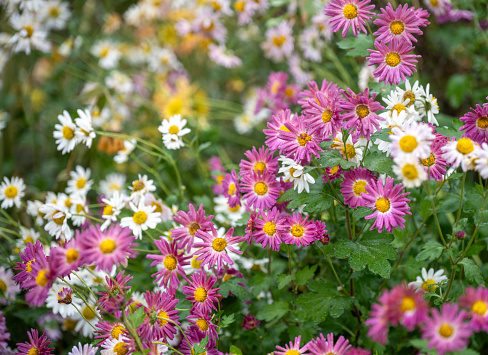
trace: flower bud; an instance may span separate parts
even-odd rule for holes
[[[463,231],[459,231],[455,234],[457,238],[461,240],[465,239],[466,235],[465,231],[461,230]]]

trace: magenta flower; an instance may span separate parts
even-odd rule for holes
[[[478,104],[475,109],[471,108],[471,112],[467,113],[459,119],[465,123],[459,130],[466,130],[461,137],[466,137],[471,139],[480,145],[484,142],[488,142],[488,105],[481,106]]]
[[[469,339],[472,334],[472,330],[470,329],[469,325],[464,322],[466,312],[462,310],[458,312],[458,305],[446,303],[443,304],[440,312],[436,309],[432,309],[432,317],[427,319],[423,328],[422,329],[422,338],[429,340],[428,345],[429,349],[436,349],[439,355],[445,354],[446,352],[459,351],[463,349],[468,345]]]
[[[228,253],[229,251],[240,255],[243,252],[231,246],[244,240],[244,237],[237,236],[233,237],[234,228],[230,228],[225,235],[219,237],[217,230],[212,230],[211,233],[201,231],[197,231],[196,236],[204,241],[201,243],[195,243],[194,247],[199,249],[193,254],[198,255],[197,260],[202,262],[201,266],[208,264],[210,268],[216,265],[220,269],[224,267],[224,262],[228,265],[233,265],[234,261],[229,257]]]
[[[249,174],[242,176],[241,187],[244,199],[246,199],[249,207],[255,209],[269,209],[275,204],[280,195],[280,185],[274,174],[268,173],[263,174],[259,173],[257,175],[254,171]]]
[[[296,114],[291,115],[291,111],[288,109],[279,111],[276,115],[271,116],[271,122],[267,122],[268,129],[264,129],[263,131],[266,135],[266,139],[265,143],[269,148],[273,152],[279,149],[284,142],[280,137],[279,139],[279,133],[282,131],[288,131],[288,128],[286,128],[285,123],[295,121],[298,119]]]
[[[302,347],[300,345],[301,340],[301,336],[299,336],[294,339],[294,342],[289,341],[289,344],[286,344],[285,347],[277,346],[276,345],[276,349],[280,351],[274,351],[273,354],[276,355],[289,355],[287,354],[300,355],[305,354],[307,349],[307,345],[306,345]]]
[[[52,350],[55,348],[50,348],[46,347],[51,343],[44,332],[40,338],[37,329],[32,329],[27,334],[29,338],[29,342],[21,343],[17,343],[17,355],[30,355],[34,354],[41,355],[50,355]]]
[[[98,344],[102,344],[105,340],[110,339],[114,339],[118,340],[120,336],[127,336],[128,332],[123,324],[119,322],[112,323],[108,321],[101,321],[96,324],[96,328],[100,329],[93,332],[97,334],[94,339],[102,339],[102,341]]]
[[[365,89],[364,93],[355,94],[352,90],[348,88],[344,95],[346,98],[341,105],[341,109],[347,112],[343,114],[345,123],[344,126],[346,129],[350,129],[354,140],[364,137],[369,140],[370,136],[376,131],[380,129],[379,122],[385,120],[374,112],[384,109],[382,105],[375,101],[376,93],[372,93],[371,99],[369,96],[369,88]]]
[[[353,208],[360,206],[366,206],[366,202],[361,194],[363,193],[367,193],[366,186],[370,184],[374,180],[374,176],[372,172],[367,169],[360,167],[356,168],[358,169],[353,169],[344,173],[344,180],[340,183],[341,189],[341,193],[344,197],[345,204]]]
[[[282,239],[285,244],[294,244],[299,247],[302,246],[308,246],[316,240],[316,234],[317,230],[314,221],[308,220],[308,216],[302,217],[300,213],[293,213],[293,216],[287,216],[287,220],[288,226],[285,233],[282,235]]]
[[[251,330],[257,327],[260,323],[260,321],[255,318],[252,314],[249,314],[244,317],[243,322],[242,328],[243,328],[247,330]]]
[[[483,286],[479,286],[478,289],[472,287],[468,287],[465,292],[466,293],[459,298],[459,304],[461,307],[469,309],[469,315],[471,319],[469,325],[473,331],[479,332],[480,331],[488,332],[488,289],[484,288]]]
[[[217,300],[217,294],[220,288],[212,288],[215,284],[218,279],[214,276],[209,276],[207,279],[207,275],[202,269],[199,273],[195,272],[192,276],[188,286],[183,286],[182,288],[183,294],[188,295],[186,299],[191,301],[193,305],[191,310],[197,309],[209,313],[213,308],[216,312],[217,310],[214,304]]]
[[[420,55],[408,54],[414,48],[409,46],[409,44],[398,40],[392,40],[388,47],[382,42],[375,41],[375,50],[368,49],[370,57],[365,58],[369,61],[369,65],[378,65],[373,74],[375,78],[381,82],[385,82],[385,84],[398,85],[401,81],[405,81],[407,76],[411,76],[416,69],[415,66]]]
[[[77,238],[79,244],[81,249],[81,258],[82,262],[89,265],[94,263],[98,270],[111,271],[114,265],[117,266],[121,265],[126,267],[129,259],[137,254],[133,249],[137,244],[133,243],[136,238],[128,228],[123,228],[119,225],[111,225],[108,230],[101,231],[100,226],[96,225],[84,230]]]
[[[369,317],[364,324],[370,327],[367,334],[372,341],[377,342],[385,346],[388,338],[389,323],[388,306],[384,304],[384,300],[388,297],[389,294],[387,290],[385,290],[382,295],[379,299],[383,304],[376,304],[376,303],[372,305],[372,311]]]
[[[47,297],[48,292],[53,282],[57,276],[51,268],[46,257],[42,254],[38,254],[35,260],[31,265],[32,271],[31,273],[32,277],[24,282],[23,287],[30,290],[25,297],[27,303],[31,305],[39,307],[43,305]]]
[[[407,204],[411,201],[406,197],[411,193],[402,193],[404,187],[401,183],[394,186],[393,187],[394,179],[386,176],[386,181],[384,186],[381,178],[377,181],[371,181],[371,183],[366,186],[366,192],[361,195],[366,202],[366,207],[371,207],[374,211],[374,213],[365,217],[365,219],[377,218],[370,229],[378,228],[378,232],[382,232],[384,227],[389,233],[395,228],[399,227],[403,229],[405,220],[403,216],[407,214],[411,215],[410,208]]]
[[[307,345],[307,350],[310,351],[310,355],[334,354],[337,355],[345,355],[348,350],[352,347],[346,339],[341,335],[334,345],[334,338],[333,333],[329,333],[326,340],[322,334],[318,337],[316,339],[312,339]]]
[[[281,176],[278,181],[280,190],[279,193],[281,195],[286,191],[292,188],[293,188],[293,181],[284,181],[282,176]],[[274,206],[275,207],[281,212],[285,212],[290,201],[286,201],[284,202],[276,202]]]
[[[375,13],[368,11],[375,8],[375,5],[367,5],[372,1],[368,0],[329,0],[326,4],[324,12],[326,16],[332,17],[328,20],[328,24],[334,33],[342,29],[342,34],[345,39],[349,28],[351,27],[355,38],[361,32],[367,33],[366,25],[366,21],[372,18]]]
[[[41,255],[45,257],[42,244],[39,240],[34,244],[28,242],[26,247],[23,252],[19,252],[19,255],[23,262],[17,262],[17,265],[12,268],[15,270],[20,270],[20,272],[13,277],[14,281],[23,289],[25,289],[24,283],[28,280],[32,279],[32,265],[35,261],[38,256]]]
[[[172,340],[177,332],[177,329],[174,323],[179,325],[178,316],[179,311],[175,309],[176,305],[179,300],[174,298],[173,296],[164,292],[154,292],[146,291],[145,298],[147,305],[144,309],[145,317],[143,323],[137,327],[137,331],[143,340],[149,342],[158,341],[162,338]],[[163,319],[159,319],[158,317],[169,319],[173,322]]]
[[[6,348],[8,344],[7,343],[10,339],[10,333],[9,333],[6,325],[6,321],[2,311],[0,311],[0,351],[5,349]]]
[[[385,9],[380,9],[382,13],[377,18],[373,23],[381,27],[373,35],[378,36],[375,41],[380,41],[386,44],[395,39],[398,39],[412,46],[412,41],[417,42],[417,39],[412,35],[415,34],[422,35],[422,32],[419,27],[419,20],[415,12],[413,7],[409,9],[407,3],[402,7],[401,3],[395,11],[390,3],[388,3]]]
[[[101,296],[98,301],[99,303],[99,308],[102,313],[111,314],[116,314],[116,312],[124,311],[129,302],[126,299],[127,291],[132,287],[127,285],[128,283],[133,277],[129,275],[125,275],[125,270],[123,270],[118,273],[114,279],[108,276],[106,278],[107,285],[105,286],[106,290],[97,294]]]
[[[299,94],[300,98],[298,101],[304,111],[314,108],[312,107],[311,102],[318,102],[318,92],[322,93],[325,99],[332,99],[337,97],[341,101],[339,95],[342,90],[338,86],[338,85],[332,82],[328,82],[325,78],[322,82],[320,90],[318,87],[318,84],[314,81],[307,82],[308,90],[305,90]]]
[[[326,225],[324,222],[320,221],[314,221],[316,228],[316,239],[324,243],[322,244],[327,244],[330,242],[330,238],[327,233],[329,231],[326,229]]]
[[[436,137],[432,143],[430,147],[431,152],[429,157],[425,159],[420,159],[420,161],[423,166],[425,171],[430,174],[428,178],[440,181],[442,181],[446,172],[448,165],[446,161],[443,157],[442,147],[448,142],[447,138],[436,133]]]
[[[79,244],[76,239],[71,239],[62,247],[57,247],[51,248],[50,254],[51,266],[56,271],[59,276],[64,277],[68,275],[73,271],[76,271],[81,264],[82,261],[80,256],[81,254],[81,248]],[[80,232],[76,231],[77,239]]]
[[[218,336],[217,330],[218,326],[212,323],[212,317],[207,312],[203,312],[198,309],[195,309],[192,314],[191,314],[186,318],[189,322],[193,324],[192,328],[198,333],[204,337],[208,335],[209,337],[208,347],[210,348],[215,347]]]
[[[297,121],[291,122],[286,122],[285,127],[289,130],[287,131],[282,130],[279,134],[279,138],[283,140],[283,143],[280,148],[280,154],[292,159],[299,163],[303,160],[309,163],[313,154],[317,159],[320,155],[318,154],[323,151],[318,144],[322,142],[322,141],[318,135],[310,132],[302,116]]]
[[[274,251],[279,251],[282,240],[282,235],[286,232],[287,226],[286,215],[282,215],[276,207],[266,212],[262,211],[260,213],[260,218],[255,220],[255,231],[253,235],[256,243],[260,243],[264,249],[267,247]]]
[[[326,172],[323,174],[322,179],[325,183],[327,183],[342,177],[343,170],[341,166],[337,165],[338,166],[330,167],[326,167]]]
[[[248,222],[245,229],[245,235],[244,237],[246,241],[250,244],[252,243],[252,240],[256,231],[256,222],[260,215],[260,213],[258,212],[252,212],[248,220]]]
[[[203,209],[203,204],[200,205],[198,211],[195,210],[192,204],[189,204],[189,212],[180,211],[173,217],[174,221],[182,225],[183,226],[172,230],[172,236],[178,243],[178,248],[185,249],[189,253],[193,245],[195,233],[199,230],[208,231],[212,230],[214,226],[212,222],[213,216],[205,217],[205,212]]]
[[[317,133],[322,140],[324,140],[330,136],[335,136],[342,126],[344,117],[340,114],[341,108],[341,99],[339,99],[339,90],[334,90],[334,94],[326,96],[320,90],[315,93],[316,99],[309,99],[308,103],[310,107],[304,111],[306,115],[304,118],[311,133]]]
[[[241,196],[240,192],[240,188],[239,179],[237,175],[235,170],[232,170],[230,174],[226,174],[226,175],[222,181],[222,184],[224,192],[224,196],[228,198],[228,204],[230,208],[233,208],[240,205]]]
[[[413,286],[399,285],[391,289],[390,298],[389,309],[390,322],[394,325],[401,323],[408,331],[413,331],[415,327],[425,322],[428,316],[429,306],[427,302],[423,298],[423,292],[417,292]]]
[[[180,346],[180,350],[182,354],[187,355],[195,355],[193,348],[195,344],[200,344],[204,337],[201,331],[199,333],[195,327],[190,327],[185,333],[187,337],[190,344],[185,340],[181,342]],[[222,355],[222,353],[213,347],[211,349],[207,343],[206,351],[201,354],[210,355]]]
[[[266,87],[268,96],[275,97],[281,97],[285,95],[286,88],[289,75],[283,72],[273,72],[269,75]]]
[[[351,348],[347,353],[346,351],[346,355],[371,355],[371,351],[369,350],[357,347],[353,348]]]
[[[271,152],[263,146],[257,151],[255,147],[247,151],[243,154],[248,158],[249,161],[242,159],[239,165],[240,169],[239,175],[244,176],[247,174],[251,174],[252,172],[264,174],[265,173],[275,174],[278,170],[279,166],[278,161],[278,157],[273,157],[273,153]]]

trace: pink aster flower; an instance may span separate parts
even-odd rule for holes
[[[47,297],[50,288],[57,275],[53,271],[44,254],[39,254],[31,265],[32,269],[32,277],[24,282],[24,288],[29,290],[25,297],[27,303],[31,305],[39,307],[43,305]]]
[[[111,225],[108,230],[101,231],[100,226],[96,225],[84,230],[77,238],[79,244],[81,248],[81,256],[82,262],[89,265],[96,264],[97,270],[111,271],[114,265],[117,266],[121,265],[126,267],[129,258],[134,257],[137,253],[132,249],[137,245],[132,242],[136,239],[132,234],[131,230],[127,228],[123,228],[118,225]]]
[[[185,249],[189,253],[194,242],[194,235],[198,230],[207,231],[213,230],[214,226],[212,222],[213,216],[205,217],[205,212],[203,209],[203,204],[200,205],[198,211],[195,210],[192,204],[189,204],[189,212],[180,211],[173,217],[174,221],[182,225],[183,226],[172,230],[172,236],[178,243],[178,248]]]
[[[50,257],[53,269],[56,270],[57,274],[62,277],[69,275],[72,271],[76,271],[81,264],[81,248],[79,244],[76,239],[71,239],[62,247],[57,247],[51,248]],[[79,231],[76,231],[78,236]]]
[[[269,148],[273,152],[279,149],[284,142],[279,136],[280,131],[288,131],[288,128],[286,128],[285,123],[290,122],[297,120],[297,115],[295,114],[292,115],[290,110],[286,109],[279,112],[271,117],[271,122],[267,122],[268,129],[264,129],[263,131],[266,135],[266,139],[265,143]]]
[[[388,298],[389,292],[388,290],[385,290],[382,295],[379,299],[382,304],[378,304],[376,303],[372,305],[372,311],[369,316],[369,318],[365,321],[365,325],[369,326],[367,335],[372,341],[377,342],[381,344],[386,345],[388,336],[389,327],[389,323],[388,306],[384,302],[385,298]]]
[[[469,325],[473,331],[479,332],[480,331],[488,332],[488,289],[484,288],[483,286],[479,286],[477,289],[470,287],[467,288],[464,295],[459,298],[459,304],[461,307],[469,309],[470,322]]]
[[[244,317],[242,327],[243,328],[247,330],[251,330],[257,327],[260,323],[260,321],[255,318],[256,317],[251,314],[249,314]]]
[[[190,327],[185,333],[187,337],[190,344],[185,340],[181,342],[180,346],[180,350],[182,354],[187,355],[196,355],[193,349],[194,345],[201,343],[204,337],[202,333],[197,331],[194,327]],[[211,347],[207,344],[204,354],[209,355],[223,355],[222,353],[213,347]]]
[[[249,150],[244,153],[248,160],[242,159],[239,165],[240,169],[239,175],[243,176],[249,174],[253,171],[257,173],[267,173],[276,174],[279,167],[278,161],[278,157],[273,157],[273,153],[271,152],[263,146],[257,151],[255,147]]]
[[[273,354],[276,355],[285,355],[289,354],[300,355],[305,354],[305,353],[307,349],[307,345],[306,345],[302,347],[300,346],[301,340],[301,336],[299,336],[294,339],[294,342],[289,341],[289,344],[286,344],[285,347],[277,346],[276,345],[276,349],[280,351],[274,351]]]
[[[104,342],[108,339],[114,339],[118,340],[120,336],[128,336],[128,332],[123,324],[119,322],[101,321],[96,324],[96,328],[99,329],[93,332],[96,334],[95,339],[102,339],[100,344]]]
[[[381,13],[373,23],[381,27],[373,34],[378,37],[375,39],[384,43],[388,43],[395,39],[398,39],[405,42],[410,45],[412,45],[412,41],[417,42],[417,39],[412,35],[415,34],[422,35],[422,32],[419,28],[419,22],[415,12],[408,8],[407,3],[402,7],[401,3],[395,11],[390,3],[388,3],[385,9],[381,8]]]
[[[302,107],[303,110],[308,110],[312,108],[311,102],[318,102],[318,92],[322,93],[325,99],[333,99],[339,96],[341,91],[338,86],[338,85],[332,82],[328,82],[325,78],[322,82],[320,89],[318,88],[318,84],[314,81],[307,82],[308,90],[305,90],[300,93],[300,98],[298,102]]]
[[[344,179],[341,183],[341,193],[344,197],[345,204],[353,208],[360,206],[366,206],[366,202],[361,194],[363,193],[367,193],[366,188],[374,179],[373,173],[367,169],[360,167],[356,168],[358,169],[353,169],[344,173]]]
[[[442,181],[446,172],[448,165],[446,161],[443,157],[443,153],[442,148],[447,142],[446,137],[437,135],[430,147],[430,156],[425,159],[420,159],[420,161],[423,166],[425,171],[430,174],[429,177],[437,181]]]
[[[282,235],[286,232],[287,226],[286,215],[282,215],[276,207],[266,212],[262,211],[260,213],[260,218],[255,220],[255,226],[254,239],[256,243],[260,243],[264,249],[267,247],[274,251],[279,251],[282,240]]]
[[[257,174],[253,171],[249,174],[247,174],[242,177],[241,188],[243,194],[243,198],[246,199],[249,207],[255,209],[267,209],[272,207],[276,202],[280,195],[280,185],[278,181],[276,181],[276,175],[269,173]]]
[[[302,116],[295,121],[285,123],[286,130],[279,131],[279,138],[283,140],[283,143],[280,148],[280,154],[284,155],[289,158],[293,159],[298,163],[304,160],[309,163],[313,154],[317,159],[320,155],[318,154],[323,151],[318,144],[322,141],[318,135],[310,132]]]
[[[178,253],[177,243],[174,241],[170,244],[165,240],[161,238],[160,240],[155,240],[154,242],[161,254],[148,254],[146,258],[156,260],[151,263],[151,266],[162,265],[162,269],[150,276],[156,277],[156,281],[160,287],[164,286],[169,288],[171,292],[176,290],[180,284],[180,281],[178,275],[186,279],[186,275],[183,266],[191,264],[187,260],[191,258],[190,254],[186,257],[184,252]]]
[[[471,139],[480,145],[484,142],[488,142],[488,105],[476,105],[475,109],[471,108],[471,112],[467,113],[459,119],[465,123],[459,130],[461,131],[466,130],[461,137],[466,137]]]
[[[428,21],[430,14],[426,9],[420,8],[416,9],[412,7],[408,9],[414,12],[417,17],[418,25],[421,27],[425,27],[430,24],[430,21]]]
[[[147,304],[144,308],[145,317],[143,323],[137,327],[137,331],[143,340],[149,342],[163,338],[172,340],[177,332],[177,329],[174,323],[179,325],[178,316],[179,311],[175,309],[176,305],[179,300],[174,298],[173,296],[164,292],[154,292],[146,291],[144,297]],[[169,319],[173,322],[163,319],[159,319],[158,317]]]
[[[39,333],[36,329],[32,329],[27,334],[29,338],[29,342],[21,343],[17,343],[17,355],[30,355],[34,354],[41,355],[50,355],[52,350],[55,348],[49,348],[47,347],[51,342],[44,333],[39,337]]]
[[[224,196],[228,198],[228,203],[229,207],[233,208],[241,204],[241,199],[239,179],[237,175],[235,170],[232,170],[230,174],[226,174],[226,175],[222,181],[222,184],[224,192]]]
[[[287,86],[288,74],[283,72],[273,72],[269,75],[268,80],[266,86],[267,92],[269,96],[280,97],[284,95],[285,94],[286,86]]]
[[[373,74],[381,82],[385,82],[385,84],[398,85],[401,81],[405,81],[407,76],[411,76],[416,69],[415,66],[420,55],[408,54],[413,48],[407,43],[395,39],[390,42],[388,47],[383,42],[375,41],[375,50],[368,49],[370,57],[365,58],[369,61],[369,65],[378,65]]]
[[[183,294],[188,295],[186,299],[191,301],[193,305],[192,307],[192,311],[196,309],[209,313],[213,308],[216,312],[217,310],[214,304],[217,300],[217,294],[220,288],[212,288],[215,284],[218,279],[214,276],[209,276],[207,279],[207,274],[202,270],[198,273],[194,273],[192,276],[188,286],[183,286],[182,288]]]
[[[327,183],[342,177],[343,170],[341,166],[337,165],[338,166],[330,167],[326,167],[326,172],[323,174],[322,179],[325,183]]]
[[[322,91],[317,91],[315,95],[316,99],[309,99],[308,102],[309,107],[304,111],[306,115],[304,118],[309,128],[311,133],[318,133],[322,140],[327,138],[330,136],[335,136],[342,126],[344,117],[340,114],[341,108],[341,99],[339,99],[339,90],[334,90],[334,94],[329,94],[327,98]]]
[[[29,242],[23,252],[19,252],[19,255],[23,262],[17,262],[17,265],[12,268],[15,270],[20,270],[20,272],[13,277],[14,281],[23,289],[25,289],[24,283],[28,280],[32,279],[32,263],[34,263],[37,257],[41,255],[44,256],[43,245],[39,240],[34,244]]]
[[[209,337],[208,347],[211,348],[215,347],[218,336],[217,330],[218,326],[212,323],[212,317],[207,312],[203,312],[199,309],[195,309],[192,314],[191,314],[186,318],[189,322],[193,324],[192,328],[199,334],[204,337],[208,335]]]
[[[307,348],[311,355],[333,354],[338,355],[345,355],[347,351],[352,347],[349,345],[349,341],[342,336],[341,335],[334,345],[334,336],[332,332],[326,335],[327,341],[321,333],[320,336],[315,339],[313,339],[308,343]]]
[[[429,340],[428,345],[429,349],[436,349],[439,355],[445,354],[446,352],[459,351],[465,348],[468,344],[472,331],[469,325],[464,322],[466,312],[462,310],[458,312],[458,306],[454,304],[444,303],[440,312],[436,309],[432,309],[432,317],[427,319],[423,328],[422,329],[422,338]]]
[[[344,95],[346,98],[341,105],[341,109],[347,112],[343,115],[345,123],[344,126],[346,129],[350,129],[354,140],[363,137],[367,139],[376,131],[380,129],[379,122],[377,122],[386,120],[375,113],[375,112],[385,108],[379,103],[375,101],[376,93],[372,93],[371,99],[369,96],[369,88],[365,89],[364,93],[355,94],[352,90],[348,88]]]
[[[244,240],[244,237],[237,236],[233,237],[234,228],[231,227],[224,236],[219,236],[217,230],[212,230],[212,234],[198,230],[196,234],[197,237],[203,240],[203,243],[195,243],[194,248],[201,248],[195,252],[195,255],[199,255],[197,259],[198,261],[202,261],[202,266],[208,264],[210,268],[216,265],[220,269],[224,267],[224,262],[228,265],[233,265],[234,261],[229,257],[228,253],[229,251],[240,255],[243,252],[231,246]]]
[[[333,32],[339,32],[342,28],[342,34],[345,39],[349,28],[351,27],[355,38],[361,32],[367,33],[366,25],[366,21],[372,18],[374,13],[368,10],[375,9],[375,5],[367,5],[372,1],[368,0],[329,0],[326,4],[324,14],[331,17],[328,22],[329,26],[331,27]]]
[[[308,246],[316,240],[316,226],[314,222],[310,220],[308,220],[308,216],[302,217],[300,213],[293,213],[293,216],[287,216],[287,220],[288,226],[285,233],[282,235],[282,239],[285,244],[294,244],[298,246]]]
[[[129,281],[133,278],[131,275],[125,275],[125,270],[122,270],[113,278],[106,276],[107,285],[104,286],[106,290],[97,294],[101,296],[98,301],[99,303],[99,308],[102,313],[111,314],[116,314],[116,312],[124,311],[129,302],[127,300],[126,296],[128,290],[132,287],[127,285]]]
[[[390,322],[394,325],[401,323],[408,331],[413,331],[415,327],[425,322],[428,316],[429,305],[423,298],[423,292],[417,292],[413,286],[399,285],[393,288],[390,293],[391,299],[389,306]]]
[[[248,244],[251,244],[254,237],[254,235],[256,231],[256,222],[260,216],[260,212],[252,212],[248,220],[245,230],[245,235],[244,237]]]
[[[7,343],[10,339],[10,333],[9,333],[6,325],[6,321],[2,311],[0,311],[0,351],[5,349],[7,347]]]
[[[366,202],[365,206],[370,207],[374,210],[374,213],[365,217],[365,219],[377,218],[370,229],[378,228],[378,232],[382,232],[384,227],[389,233],[395,228],[399,227],[403,229],[405,220],[403,216],[407,214],[411,215],[410,208],[407,204],[411,201],[406,197],[411,193],[402,193],[405,187],[401,184],[394,185],[394,178],[386,177],[386,181],[384,186],[381,178],[377,181],[372,181],[365,187],[367,192],[362,194],[362,197]]]

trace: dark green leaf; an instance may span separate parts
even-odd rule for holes
[[[417,255],[416,260],[418,261],[422,261],[426,260],[430,262],[440,257],[444,249],[443,245],[437,242],[433,241],[428,241],[423,247],[421,252]]]
[[[281,289],[287,286],[291,281],[295,279],[295,275],[279,274],[277,277],[278,290],[279,289]]]
[[[358,220],[364,217],[373,213],[372,209],[368,207],[358,207],[355,211],[354,209],[353,215],[354,219]]]
[[[393,164],[393,160],[385,155],[378,152],[374,152],[373,154],[368,154],[364,160],[364,164],[369,170],[377,172],[381,174],[386,174],[393,177],[393,169],[392,171]]]
[[[249,297],[246,291],[246,288],[241,285],[238,284],[241,283],[245,283],[246,281],[247,280],[237,277],[233,277],[221,283],[220,287],[219,294],[226,298],[229,296],[229,290],[234,295],[241,299],[245,299]]]
[[[460,200],[460,196],[452,194],[449,194],[444,198],[440,200],[438,209],[436,206],[436,212],[439,213],[450,213],[455,211],[458,210]]]
[[[276,301],[270,304],[263,306],[261,310],[256,314],[256,318],[260,320],[264,320],[268,322],[272,321],[272,320],[281,318],[288,312],[289,308],[289,303],[282,301]]]
[[[327,167],[333,167],[339,165],[344,169],[348,169],[352,167],[357,165],[357,164],[353,162],[349,162],[348,160],[344,159],[339,151],[335,149],[330,149],[321,153],[321,158],[319,159],[320,167],[324,168]]]
[[[478,265],[475,264],[473,260],[468,258],[465,258],[459,262],[459,264],[464,265],[464,271],[466,275],[467,280],[471,283],[475,283],[478,285],[485,285],[482,274],[481,275],[481,270]]]
[[[237,347],[233,345],[230,347],[229,354],[232,355],[243,355],[242,351]]]
[[[304,268],[297,271],[295,275],[295,278],[298,285],[304,285],[313,277],[318,265],[316,264],[311,267],[307,266]]]
[[[321,212],[327,209],[332,206],[333,200],[332,196],[329,194],[328,187],[320,180],[313,184],[310,188],[310,193],[303,191],[299,194],[296,190],[290,189],[285,192],[278,200],[278,202],[282,202],[289,201],[288,208],[293,209],[305,205],[304,211],[309,212]]]
[[[140,307],[131,315],[133,324],[137,327],[143,322],[145,316],[144,311],[144,307]]]
[[[233,323],[234,323],[235,319],[234,314],[229,314],[231,315],[224,315],[221,320],[220,327],[221,328],[225,328],[229,326]]]
[[[374,49],[372,37],[364,34],[359,34],[357,38],[355,37],[350,37],[344,40],[337,42],[338,47],[342,49],[352,49],[347,52],[346,56],[360,57],[364,57],[369,56],[370,53],[366,49]]]
[[[206,350],[206,346],[209,340],[209,336],[208,335],[203,338],[201,342],[193,345],[193,348],[192,353],[196,354],[200,354],[204,353],[207,349]]]

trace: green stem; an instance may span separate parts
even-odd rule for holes
[[[185,355],[183,354],[179,351],[173,347],[168,343],[167,343],[156,341],[151,342],[154,344],[161,344],[166,346],[170,348],[175,352],[181,355]]]
[[[371,29],[369,24],[368,21],[365,21],[366,23],[369,34],[370,34],[374,44],[375,41],[375,38],[372,30]]]
[[[341,281],[336,271],[330,258],[321,247],[316,244],[313,245],[316,245],[319,250],[324,254],[324,257],[326,257],[329,264],[334,274],[336,279],[340,285],[343,291],[344,290],[348,296],[349,294],[349,293]]]
[[[456,271],[454,268],[452,268],[451,273],[451,275],[449,281],[448,288],[444,297],[443,302],[447,302],[446,301],[451,290],[455,275]]]
[[[346,215],[345,213],[346,219],[346,224],[349,240],[352,240],[352,234],[350,222],[349,210],[350,209],[346,207]]]
[[[463,196],[464,192],[464,187],[467,174],[467,172],[466,171],[463,175],[461,189],[460,203],[459,204],[458,211],[456,219],[456,223],[455,226],[457,227],[458,225],[462,209]]]
[[[127,318],[126,313],[124,310],[122,313],[122,321],[127,330],[133,338],[140,353],[144,355],[144,348],[137,332],[132,326],[129,322]]]

